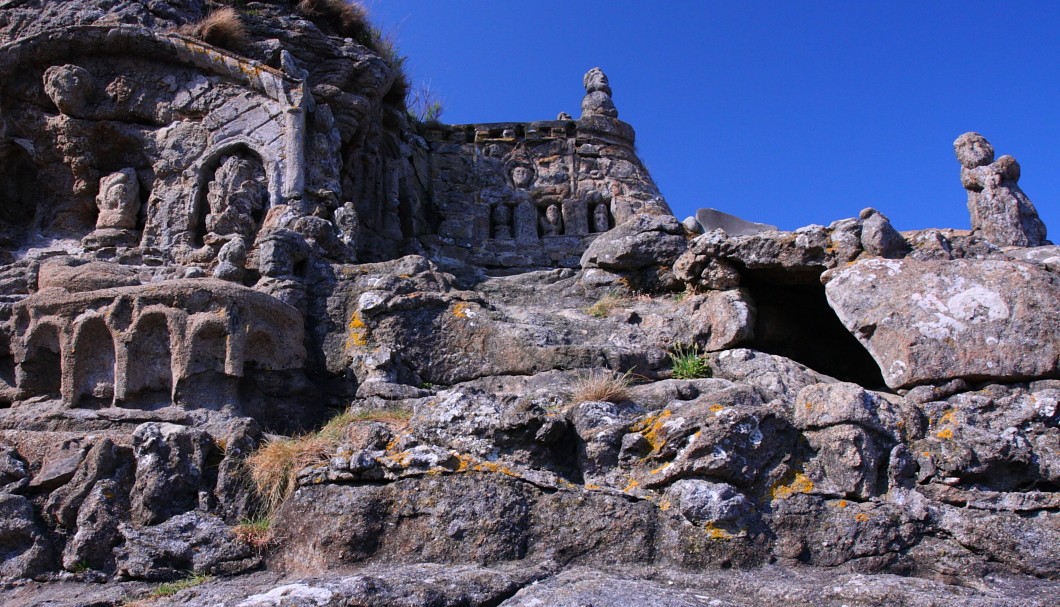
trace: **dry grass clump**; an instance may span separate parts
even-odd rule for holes
[[[611,370],[592,370],[589,374],[574,382],[572,386],[572,403],[578,403],[592,401],[599,401],[617,403],[630,399],[631,394],[629,390],[630,374],[617,374]]]
[[[266,512],[273,512],[294,492],[297,472],[308,466],[327,461],[338,441],[316,434],[290,438],[280,438],[269,440],[246,459],[245,463],[250,479],[254,486]]]
[[[232,50],[242,48],[248,41],[247,31],[237,11],[231,7],[226,7],[214,11],[197,23],[184,25],[178,29],[179,33],[195,38],[212,45]]]
[[[608,293],[586,309],[586,313],[597,318],[604,318],[610,315],[612,311],[624,303],[625,299],[614,293]]]
[[[274,512],[295,490],[297,473],[309,466],[326,462],[345,438],[350,428],[354,423],[362,421],[379,421],[403,425],[411,418],[412,412],[407,408],[394,407],[383,409],[349,409],[331,419],[317,432],[294,437],[279,437],[267,441],[245,460],[244,466],[267,514]]]
[[[296,6],[297,10],[308,18],[324,22],[334,31],[342,36],[351,38],[368,47],[375,48],[376,38],[373,30],[368,21],[366,10],[358,4],[345,0],[299,0]]]

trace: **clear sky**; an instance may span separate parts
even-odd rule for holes
[[[980,131],[994,146],[998,156],[1011,153],[1022,166],[1021,186],[1039,210],[1053,240],[1060,243],[1060,2],[756,2],[591,0],[518,2],[499,0],[363,0],[374,23],[395,39],[415,86],[428,83],[445,104],[444,123],[551,120],[561,111],[579,116],[584,71],[599,65],[609,76],[620,116],[637,130],[637,149],[679,219],[709,206],[786,229],[853,216],[868,205],[883,211],[900,230],[934,227],[968,228],[969,219],[951,142],[964,131]]]

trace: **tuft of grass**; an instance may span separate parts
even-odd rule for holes
[[[440,123],[441,117],[444,112],[444,106],[437,92],[432,87],[430,82],[425,82],[409,93],[406,104],[409,117],[420,123],[430,125],[436,125]]]
[[[236,50],[244,46],[248,41],[247,31],[236,9],[228,6],[214,11],[197,23],[184,25],[177,29],[179,33],[195,38],[212,45],[232,50]]]
[[[266,512],[273,512],[294,492],[297,473],[308,466],[326,461],[333,451],[337,441],[323,437],[317,434],[311,434],[290,438],[279,438],[268,441],[245,460],[245,465],[254,488],[261,499]]]
[[[341,36],[353,39],[364,46],[377,50],[378,37],[369,23],[366,10],[359,4],[345,0],[299,0],[296,6],[297,10],[319,26],[323,25]]]
[[[708,378],[712,376],[712,371],[704,355],[699,352],[698,346],[682,344],[676,344],[673,350],[669,355],[672,365],[672,377],[676,379],[687,379]]]
[[[572,404],[590,401],[602,401],[616,403],[630,399],[629,385],[630,381],[630,373],[618,374],[609,370],[598,369],[591,372],[574,382],[572,386]]]
[[[272,514],[295,490],[297,473],[306,467],[325,462],[329,459],[341,442],[346,439],[348,431],[352,424],[361,421],[380,421],[396,424],[405,424],[413,413],[408,408],[392,407],[383,409],[349,409],[332,418],[318,432],[292,437],[279,437],[268,441],[245,459],[244,465],[266,513]]]
[[[608,293],[586,309],[586,313],[596,318],[604,318],[610,315],[612,311],[624,303],[625,299],[614,293]]]
[[[260,553],[264,552],[269,547],[273,540],[273,536],[271,528],[272,522],[271,517],[266,516],[263,516],[251,519],[245,519],[233,528],[233,533],[241,540],[250,546],[256,551]]]

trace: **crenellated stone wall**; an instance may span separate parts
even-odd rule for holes
[[[641,213],[672,214],[655,184],[634,151],[634,128],[618,119],[612,103],[611,114],[587,113],[577,120],[565,116],[552,121],[433,126],[425,131],[431,154],[430,186],[433,210],[437,213],[437,233],[422,240],[435,255],[486,267],[576,267],[582,253],[597,234],[605,232]]]

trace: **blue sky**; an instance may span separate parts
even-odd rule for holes
[[[871,205],[888,215],[897,228],[968,227],[969,221],[951,142],[964,131],[977,130],[991,141],[998,155],[1012,154],[1022,166],[1021,186],[1037,207],[1054,240],[1060,242],[1060,2],[638,2],[622,0],[512,2],[496,0],[364,0],[373,22],[394,37],[416,86],[427,82],[445,104],[444,123],[550,120],[561,110],[579,116],[583,72],[600,65],[610,78],[620,116],[637,130],[637,149],[679,219],[704,206],[789,229],[849,217]]]

